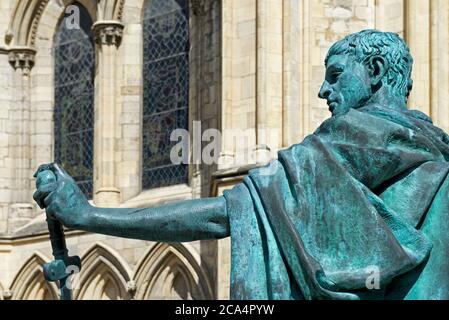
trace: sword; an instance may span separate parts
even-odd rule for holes
[[[58,220],[51,218],[48,214],[46,219],[48,227],[49,234],[54,260],[44,265],[43,270],[45,279],[50,282],[58,282],[58,286],[60,290],[60,300],[72,300],[72,290],[69,278],[72,274],[81,270],[81,259],[77,256],[69,256],[62,224]],[[36,186],[38,189],[44,185],[56,182],[56,176],[51,169],[51,165],[42,165],[35,174],[36,180]],[[42,208],[44,208],[44,204],[38,201],[38,205]]]

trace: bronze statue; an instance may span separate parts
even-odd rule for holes
[[[262,174],[262,168],[251,170],[243,182],[218,197],[192,200],[146,209],[97,208],[90,205],[71,177],[56,164],[43,166],[37,173],[38,177],[50,169],[56,176],[57,181],[39,186],[33,198],[47,210],[47,214],[70,228],[117,236],[155,241],[190,241],[202,239],[217,239],[232,236],[231,298],[236,299],[449,299],[449,237],[448,233],[449,197],[449,156],[448,135],[432,124],[431,118],[420,112],[407,110],[406,104],[412,85],[411,74],[413,61],[406,44],[396,34],[365,30],[348,36],[331,47],[326,60],[326,76],[318,96],[327,100],[332,116],[302,142],[278,153],[278,158],[268,165],[272,174]],[[378,285],[370,286],[369,278],[377,274]]]

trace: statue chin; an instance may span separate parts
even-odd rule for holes
[[[350,108],[347,107],[340,104],[336,102],[332,102],[334,103],[329,104],[329,110],[332,114],[332,116],[338,116],[346,114],[349,110]]]

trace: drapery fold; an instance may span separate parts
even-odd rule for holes
[[[428,258],[433,243],[419,230],[419,226],[448,172],[449,149],[446,143],[447,136],[424,116],[410,111],[402,112],[374,106],[358,110],[351,110],[345,115],[330,118],[302,142],[278,153],[278,158],[265,167],[251,170],[243,182],[224,192],[230,219],[232,244],[231,297],[237,299],[357,299],[382,295],[382,290],[367,290],[367,280],[374,270],[379,274],[381,288],[385,288],[395,278],[415,268]]]

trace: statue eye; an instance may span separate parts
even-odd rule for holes
[[[342,72],[340,71],[334,71],[330,73],[330,77],[329,82],[331,83],[335,83],[338,79],[339,75],[340,76]]]
[[[337,79],[341,74],[341,71],[337,71],[332,73],[332,77],[333,79]]]

